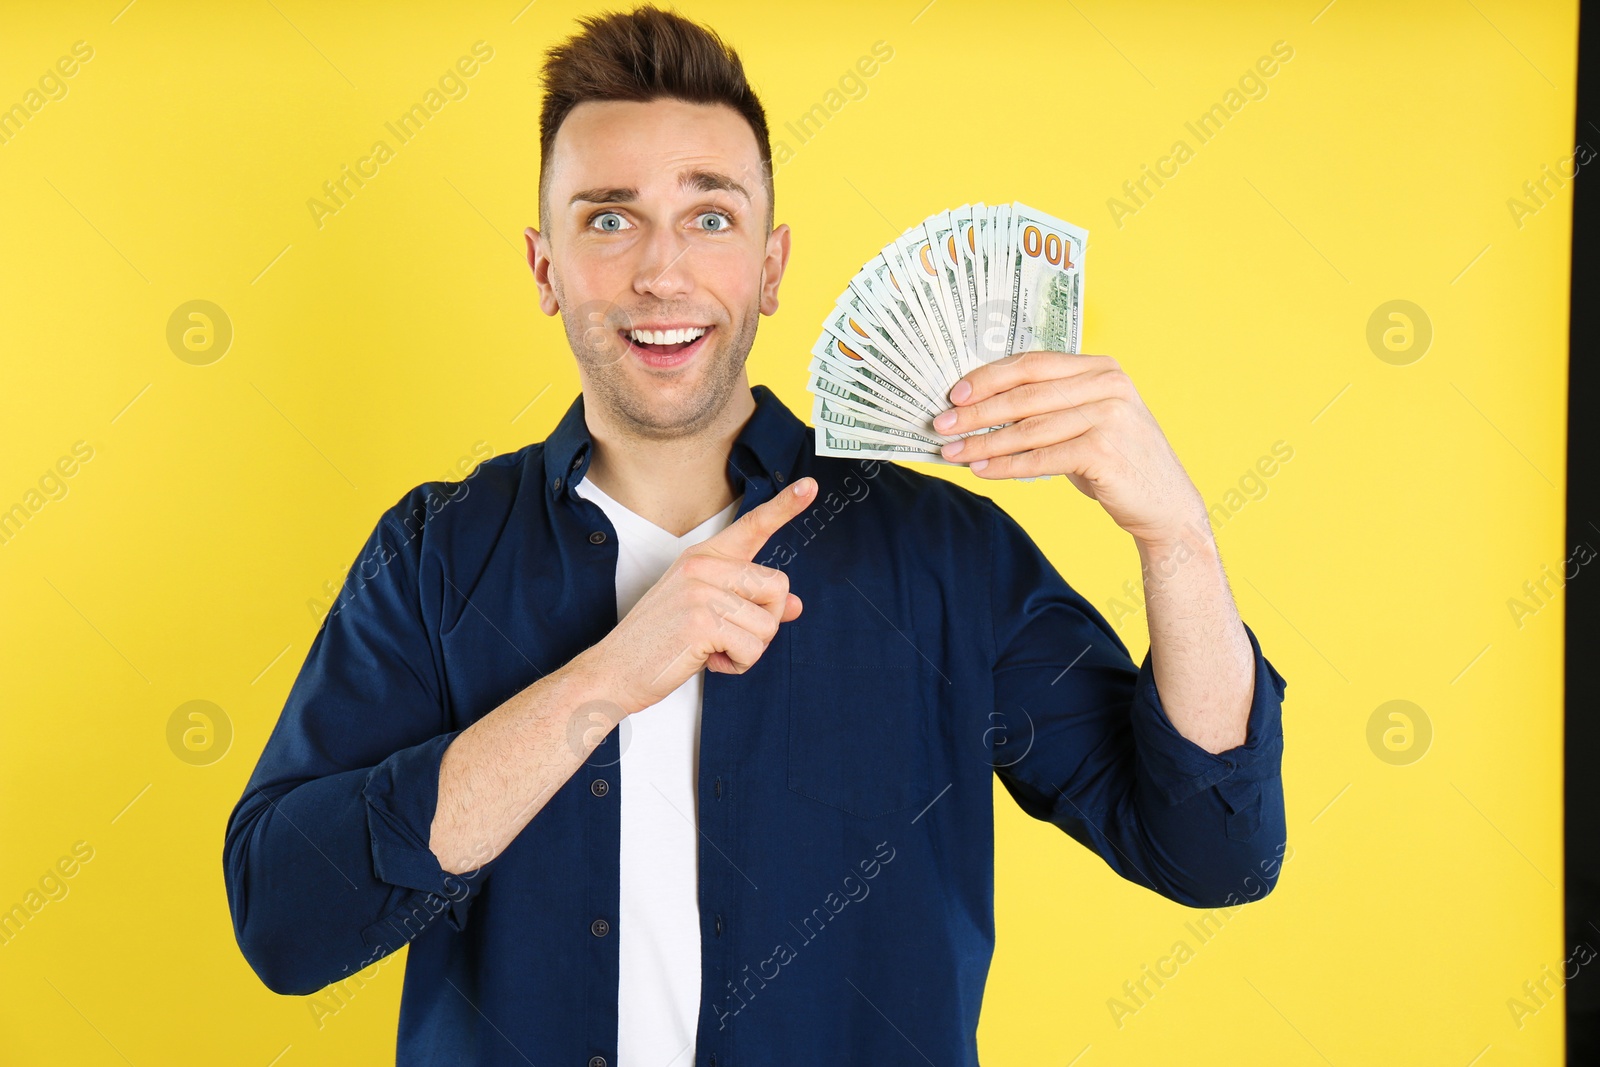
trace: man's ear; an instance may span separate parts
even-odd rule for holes
[[[778,308],[778,289],[789,258],[791,243],[790,228],[785,224],[779,224],[767,238],[760,302],[760,312],[770,317]]]
[[[528,261],[539,293],[539,306],[546,315],[553,316],[560,312],[559,303],[550,280],[550,273],[552,265],[548,250],[548,243],[535,228],[529,227],[525,229]]]

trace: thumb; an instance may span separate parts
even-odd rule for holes
[[[778,493],[774,497],[748,512],[722,531],[707,540],[704,545],[726,555],[750,561],[758,554],[772,534],[800,513],[815,497],[817,484],[814,478],[804,477]]]

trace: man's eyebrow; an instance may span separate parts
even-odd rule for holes
[[[682,188],[705,192],[721,190],[738,193],[748,201],[752,199],[749,192],[740,184],[729,176],[713,171],[698,170],[684,173],[679,180]]]
[[[572,196],[569,204],[574,205],[581,202],[598,203],[621,203],[630,202],[638,199],[638,189],[630,187],[611,187],[581,190]]]
[[[752,199],[745,187],[731,177],[715,171],[696,170],[685,172],[680,178],[681,188],[704,192],[721,190],[739,194],[748,201]],[[601,204],[634,202],[640,197],[636,187],[597,187],[578,191],[572,197],[568,204],[589,203]]]

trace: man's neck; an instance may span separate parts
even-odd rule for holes
[[[586,419],[595,448],[585,478],[622,506],[679,538],[729,506],[736,497],[728,475],[728,461],[734,442],[756,407],[747,382],[741,380],[728,404],[713,422],[693,434],[671,439],[640,437],[614,426],[598,410],[591,412],[586,402]]]

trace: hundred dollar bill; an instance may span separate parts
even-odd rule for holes
[[[969,354],[975,359],[977,350],[976,335],[976,315],[983,302],[976,240],[977,225],[971,208],[968,204],[949,213],[955,233],[955,256],[958,262],[959,279],[967,305],[967,342]]]
[[[928,240],[928,253],[942,289],[942,298],[948,318],[948,327],[956,337],[958,378],[971,371],[970,313],[962,277],[962,268],[957,247],[957,230],[949,212],[942,212],[928,219],[923,228]]]
[[[1009,252],[1008,242],[1011,207],[1008,203],[994,206],[991,221],[988,291],[991,304],[1007,305],[1009,299],[1010,270],[1007,260]]]
[[[961,369],[963,361],[958,335],[949,321],[952,315],[947,309],[944,279],[928,234],[923,227],[917,226],[899,239],[894,246],[904,267],[905,277],[927,323],[932,327],[929,339],[936,347],[940,368],[945,374],[943,395],[948,395],[948,389],[966,372]]]
[[[973,267],[976,283],[978,307],[982,306],[988,302],[988,238],[992,219],[985,204],[979,202],[972,205],[972,231],[971,238]]]
[[[1079,349],[1081,315],[1082,267],[1088,232],[1038,210],[1019,204],[1012,223],[1014,246],[1011,251],[1011,333],[1006,350],[1011,354],[1032,350],[1076,353]]]
[[[816,425],[829,424],[854,437],[864,440],[874,440],[884,443],[909,443],[935,452],[951,438],[929,436],[886,416],[875,416],[870,411],[851,407],[836,398],[816,396],[813,403],[813,418]]]
[[[899,445],[867,441],[824,423],[816,428],[816,454],[824,455],[865,458],[912,460],[950,465],[956,465],[951,461],[947,460],[936,450],[927,450],[911,444]]]

